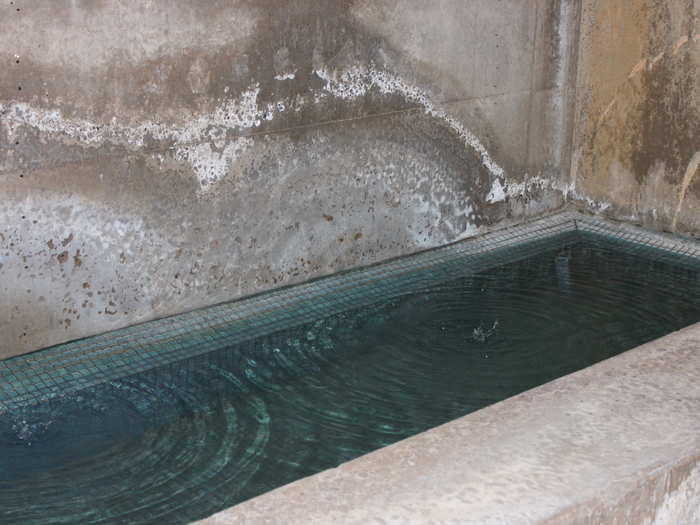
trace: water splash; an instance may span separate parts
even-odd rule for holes
[[[27,446],[32,446],[33,442],[43,437],[49,428],[54,422],[53,420],[43,421],[31,421],[21,418],[17,418],[11,428],[15,433],[17,438]]]
[[[472,332],[472,339],[479,342],[484,342],[494,334],[499,324],[499,320],[495,320],[491,328],[485,329],[482,323],[476,328]]]

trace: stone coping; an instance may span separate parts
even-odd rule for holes
[[[201,525],[428,524],[549,524],[553,525],[632,524],[680,525],[700,523],[700,327],[699,323],[584,369],[318,474],[297,481],[247,501],[197,522]]]

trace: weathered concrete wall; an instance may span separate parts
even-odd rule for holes
[[[570,165],[570,114],[566,110],[572,91],[578,9],[575,2],[552,0],[436,0],[218,0],[209,2],[133,0],[9,0],[0,7],[0,241],[0,358],[18,353],[457,240],[488,227],[561,207]]]
[[[700,234],[700,47],[700,0],[585,0],[581,17],[581,38],[577,88],[577,114],[573,164],[574,200],[617,219],[637,222],[649,227],[695,235]]]

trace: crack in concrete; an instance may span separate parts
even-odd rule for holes
[[[687,168],[679,190],[679,198],[671,225],[671,230],[675,232],[677,223],[689,187],[700,166],[700,150],[694,154],[689,163]]]

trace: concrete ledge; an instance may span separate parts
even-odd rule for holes
[[[640,524],[675,525],[700,523],[700,323],[598,364],[324,472],[293,483],[233,507],[199,522],[206,525],[243,524],[394,524],[419,523],[444,524]]]

